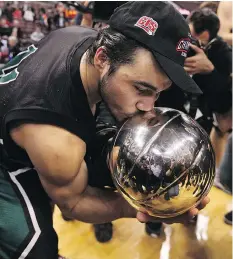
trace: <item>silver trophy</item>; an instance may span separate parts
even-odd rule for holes
[[[208,135],[200,126],[200,125],[187,115],[177,110],[166,108],[154,108],[153,111],[140,115],[135,116],[125,122],[116,134],[110,156],[110,165],[113,181],[118,190],[131,205],[137,209],[150,215],[162,218],[167,218],[176,216],[182,214],[199,203],[203,196],[206,196],[213,184],[215,173],[215,159],[213,150]]]

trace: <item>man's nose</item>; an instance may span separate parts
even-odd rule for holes
[[[149,98],[144,98],[144,99],[139,101],[138,103],[137,101],[136,108],[140,111],[147,112],[152,110],[154,106],[155,100],[155,98],[153,97],[147,97]]]

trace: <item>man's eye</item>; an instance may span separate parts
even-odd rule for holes
[[[146,90],[146,89],[142,87],[136,86],[136,89],[140,92],[142,92]]]
[[[147,95],[152,95],[153,93],[150,89],[140,86],[135,86],[135,87],[140,94]]]

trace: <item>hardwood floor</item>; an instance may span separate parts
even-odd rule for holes
[[[179,224],[174,224],[170,226],[165,226],[161,237],[157,238],[152,238],[145,233],[145,226],[134,219],[122,219],[114,222],[114,228],[113,239],[108,243],[102,244],[97,242],[94,236],[92,225],[76,221],[70,222],[65,222],[61,217],[60,211],[56,208],[54,215],[54,225],[59,237],[59,245],[60,253],[70,259],[104,259],[108,258],[115,259],[203,259],[232,259],[232,230],[231,226],[227,225],[223,222],[223,217],[225,213],[231,209],[232,196],[229,195],[214,187],[210,193],[211,203],[201,212],[202,216],[197,220],[201,227],[198,230],[199,235],[195,233],[195,225],[187,227]],[[207,240],[202,240],[198,241],[197,237],[206,239],[205,232],[208,235]]]

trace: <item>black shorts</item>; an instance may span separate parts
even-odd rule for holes
[[[14,259],[18,258],[23,259],[58,259],[58,239],[53,227],[52,215],[53,213],[50,200],[42,186],[37,173],[34,169],[28,168],[22,168],[14,172],[10,172],[0,164],[0,259]]]

